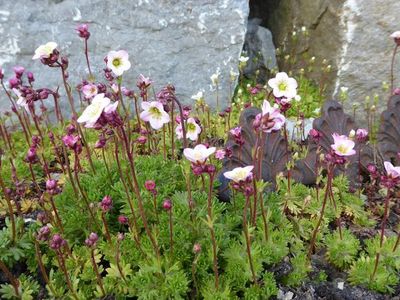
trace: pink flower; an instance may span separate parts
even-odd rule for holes
[[[97,95],[98,91],[97,85],[89,83],[91,84],[87,84],[82,87],[82,93],[83,93],[85,98],[88,99],[90,99]]]
[[[271,107],[270,103],[266,100],[264,100],[262,108],[262,112],[261,116],[258,117],[263,131],[267,133],[271,133],[271,132],[280,130],[283,126],[286,120],[284,116],[282,115],[277,107]]]
[[[225,155],[226,153],[224,149],[220,149],[216,151],[215,156],[218,160],[221,160],[225,158]]]
[[[192,149],[190,148],[185,148],[183,152],[185,157],[190,161],[195,164],[204,164],[208,157],[213,154],[216,150],[216,148],[214,147],[207,148],[204,144],[199,144]]]
[[[239,138],[241,137],[241,127],[239,126],[237,127],[236,127],[230,130],[230,132],[234,137]]]
[[[391,162],[385,161],[384,164],[385,169],[387,173],[387,176],[392,178],[396,178],[400,177],[400,166],[394,167]]]
[[[350,140],[347,136],[343,135],[339,135],[335,132],[332,136],[334,140],[334,144],[331,145],[331,147],[334,151],[336,155],[343,156],[350,156],[356,154],[356,151],[353,149],[355,145],[354,141]]]

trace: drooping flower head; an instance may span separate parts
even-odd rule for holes
[[[53,42],[49,42],[45,44],[38,47],[35,51],[35,53],[32,59],[35,59],[50,58],[54,51],[57,47],[57,43]]]
[[[400,46],[400,31],[396,31],[394,32],[389,36],[393,38],[396,44]]]
[[[129,57],[128,53],[124,50],[120,50],[118,51],[110,51],[107,56],[107,67],[112,70],[112,71],[116,76],[120,76],[126,71],[130,69],[131,65],[129,61]]]
[[[243,181],[245,181],[253,176],[252,169],[253,171],[254,166],[247,166],[245,167],[239,167],[235,168],[231,171],[224,172],[224,176],[229,179],[237,183],[239,183]]]
[[[332,149],[336,155],[341,156],[350,156],[356,154],[356,152],[354,149],[355,145],[354,141],[353,141],[346,136],[344,135],[339,135],[335,133],[331,135],[333,136],[334,142],[331,146]]]
[[[184,156],[191,162],[194,164],[204,164],[208,157],[213,154],[216,150],[216,148],[214,147],[207,148],[205,145],[201,144],[197,145],[192,149],[193,148],[185,148],[183,152]]]
[[[193,141],[196,141],[201,132],[202,131],[200,126],[199,126],[194,118],[189,118],[186,123],[185,125],[186,133],[186,137]],[[176,127],[175,131],[178,138],[178,139],[182,139],[183,137],[182,123],[181,121],[177,127]]]
[[[151,102],[142,102],[141,106],[144,111],[140,113],[140,117],[144,122],[149,122],[152,128],[156,130],[160,129],[165,124],[169,122],[170,122],[170,117],[168,113],[164,110],[163,104],[157,101],[153,101]]]
[[[280,98],[283,97],[289,99],[290,99],[294,98],[297,94],[297,81],[293,78],[289,77],[285,72],[280,72],[276,74],[275,78],[273,78],[268,81],[268,85],[273,89],[273,94],[276,98]]]
[[[104,93],[102,93],[97,95],[93,98],[92,103],[88,106],[86,108],[78,119],[77,121],[80,123],[86,123],[85,127],[93,127],[97,121],[100,117],[103,111],[110,103],[110,99],[104,96]]]

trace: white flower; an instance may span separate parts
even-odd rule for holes
[[[20,91],[18,89],[14,88],[13,87],[13,91],[16,95],[18,97],[17,102],[16,102],[19,107],[24,108],[29,114],[29,106],[27,102],[25,97],[22,96]]]
[[[394,32],[389,36],[395,39],[400,39],[400,31],[396,31]]]
[[[94,126],[94,125],[100,117],[103,111],[110,103],[110,99],[104,96],[104,92],[100,94],[96,95],[93,99],[90,105],[86,107],[82,114],[78,119],[78,123],[86,123],[85,126],[89,128]]]
[[[83,93],[85,98],[88,99],[89,99],[97,95],[98,91],[97,86],[95,84],[89,83],[91,84],[86,84],[86,85],[82,87],[82,93]]]
[[[341,87],[340,88],[341,92],[343,93],[347,93],[349,88],[344,86],[343,86]]]
[[[216,150],[216,148],[214,147],[207,148],[205,145],[201,144],[197,145],[192,149],[190,148],[185,148],[183,152],[184,156],[190,161],[193,163],[198,164],[202,164],[206,161],[209,156],[213,154]]]
[[[220,73],[219,68],[216,73],[212,74],[210,77],[212,83],[215,87],[217,85],[219,81],[219,77]]]
[[[144,122],[149,122],[152,128],[156,130],[162,128],[164,124],[168,123],[170,120],[170,116],[165,111],[163,107],[162,103],[161,103],[157,101],[147,102],[143,101],[141,105],[144,111],[140,113],[140,117]]]
[[[240,56],[239,58],[239,62],[242,63],[246,63],[249,59],[249,57],[244,56]]]
[[[195,141],[197,140],[199,135],[201,132],[201,128],[197,123],[194,118],[188,118],[188,119],[185,126],[186,132],[186,137],[193,141]],[[183,137],[182,122],[176,127],[175,131],[177,135],[178,139],[182,139]]]
[[[301,96],[300,95],[296,95],[294,98],[294,99],[296,102],[300,102],[301,100]]]
[[[273,89],[273,93],[275,97],[279,98],[283,97],[288,98],[294,98],[297,94],[297,82],[294,78],[288,77],[288,75],[284,72],[280,72],[278,73],[277,73],[275,78],[273,78],[268,81],[268,85]]]
[[[116,111],[119,103],[119,101],[116,101],[116,102],[108,104],[104,109],[104,111],[107,115],[108,114],[112,113]]]
[[[53,42],[49,42],[44,45],[39,46],[35,51],[35,53],[33,57],[31,58],[34,59],[49,58],[50,56],[57,47],[57,43]]]
[[[198,93],[191,96],[191,99],[198,101],[201,101],[202,100],[204,96],[203,97],[203,93],[204,92],[200,91]]]
[[[229,179],[237,183],[241,182],[239,181],[244,181],[252,176],[252,171],[254,167],[255,166],[247,166],[245,167],[238,167],[234,169],[231,171],[224,172],[224,176]]]
[[[239,75],[239,73],[234,71],[232,67],[231,66],[230,73],[230,79],[231,81],[235,81],[236,79]]]
[[[124,50],[120,50],[118,51],[110,51],[107,56],[107,67],[112,70],[112,71],[116,76],[120,76],[126,71],[130,69],[131,65],[129,61],[129,57],[128,53]]]

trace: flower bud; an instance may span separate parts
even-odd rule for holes
[[[171,210],[172,206],[172,203],[170,199],[165,199],[163,203],[163,209],[167,211]]]
[[[77,32],[79,37],[86,39],[86,40],[89,39],[90,35],[90,33],[88,29],[88,24],[80,24],[76,29]]]
[[[104,211],[102,212],[107,212],[111,210],[112,206],[112,201],[111,197],[107,195],[107,196],[104,197],[100,203],[100,208]]]
[[[118,222],[123,225],[129,224],[128,223],[128,218],[126,216],[122,215],[121,215],[119,216],[118,217]]]
[[[140,144],[146,144],[147,140],[147,137],[142,135],[143,136],[139,136],[136,140],[137,143]]]
[[[34,76],[32,72],[28,71],[27,74],[28,81],[31,85],[35,80]]]
[[[152,180],[148,180],[145,182],[145,186],[146,190],[150,191],[150,192],[155,190],[156,186],[155,182]]]
[[[13,68],[16,78],[21,79],[22,76],[25,70],[25,68],[21,66],[16,66]]]
[[[199,243],[195,243],[193,247],[193,251],[196,255],[197,254],[201,252],[201,245]]]

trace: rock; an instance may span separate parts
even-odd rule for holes
[[[398,23],[398,12],[400,8],[400,2],[396,0],[379,0],[375,1],[349,0],[283,0],[279,1],[269,0],[255,0],[251,2],[250,15],[251,19],[257,17],[262,19],[261,25],[270,29],[273,35],[275,45],[280,48],[286,42],[285,52],[297,57],[297,68],[302,67],[312,56],[316,56],[316,63],[310,75],[318,84],[321,79],[327,84],[327,98],[338,99],[341,87],[349,87],[348,96],[349,100],[345,105],[347,112],[351,113],[353,103],[363,104],[366,96],[380,95],[382,102],[378,107],[379,112],[385,108],[385,103],[390,93],[382,90],[382,81],[390,82],[390,65],[394,44],[390,37],[391,33],[400,29]],[[332,71],[328,74],[321,74],[321,62],[324,58],[332,67]],[[295,69],[281,57],[278,62],[281,71],[288,71]],[[366,124],[365,111],[361,108],[356,112],[361,124]],[[395,74],[398,78],[395,85],[400,87],[400,64],[398,63],[395,69]],[[307,37],[301,37],[301,26],[307,27],[308,33]],[[293,38],[293,31],[297,31],[297,37]]]
[[[141,73],[152,78],[155,82],[156,91],[168,83],[174,84],[179,98],[186,103],[193,102],[190,97],[201,89],[205,90],[206,101],[215,107],[216,95],[211,90],[210,76],[219,69],[221,73],[219,96],[221,104],[229,101],[229,74],[231,67],[237,71],[238,59],[241,53],[246,32],[249,9],[247,1],[239,0],[193,0],[189,1],[163,0],[112,1],[94,0],[83,1],[75,0],[20,0],[8,1],[2,0],[0,14],[0,64],[5,70],[6,79],[13,77],[12,66],[21,65],[35,74],[37,88],[45,86],[53,89],[62,84],[59,70],[45,67],[38,61],[31,61],[34,50],[40,45],[50,41],[57,42],[62,53],[68,55],[70,63],[69,69],[71,85],[76,85],[82,79],[87,77],[83,41],[76,35],[75,28],[78,24],[87,23],[91,34],[89,41],[89,55],[93,71],[98,81],[103,81],[102,70],[104,66],[103,59],[110,50],[124,49],[128,51],[132,67],[124,79],[123,85],[135,89],[136,78]],[[0,110],[10,109],[7,101],[0,101]],[[64,109],[69,107],[64,96],[62,101]],[[61,85],[60,91],[65,91]],[[75,96],[75,103],[79,102]]]
[[[249,78],[254,78],[256,71],[260,71],[257,77],[259,83],[265,83],[269,75],[269,71],[277,67],[275,48],[270,30],[259,25],[262,20],[258,18],[255,18],[248,21],[247,33],[246,34],[244,46],[244,51],[249,58],[249,59],[244,70],[244,75]]]

